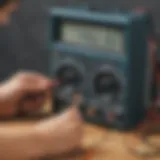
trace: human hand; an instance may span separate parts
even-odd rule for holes
[[[52,81],[44,76],[38,73],[30,72],[21,72],[16,74],[8,80],[1,84],[0,87],[0,116],[3,117],[3,116],[8,117],[14,116],[17,112],[19,108],[18,104],[19,105],[21,105],[21,111],[25,113],[31,112],[38,109],[43,105],[45,101],[45,94],[50,88],[51,90],[52,85]],[[44,96],[38,97],[36,98],[38,99],[27,99],[24,101],[22,101],[25,96],[32,95],[37,95],[41,93],[43,93],[44,95]]]
[[[74,108],[71,108],[62,113],[61,114],[46,120],[38,123],[36,126],[36,130],[40,136],[41,138],[39,139],[43,140],[43,150],[45,155],[52,155],[59,154],[71,151],[73,149],[75,149],[81,147],[81,142],[83,134],[83,125],[81,117],[79,112],[78,109]]]

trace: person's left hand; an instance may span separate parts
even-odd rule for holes
[[[21,72],[16,74],[8,80],[1,84],[0,85],[0,117],[11,117],[16,115],[19,108],[25,113],[31,112],[40,108],[44,104],[45,100],[45,94],[51,89],[52,85],[52,81],[46,77],[38,73],[28,72]],[[38,94],[42,93],[42,96],[37,97],[36,99],[23,99],[27,96],[34,95],[40,95]]]

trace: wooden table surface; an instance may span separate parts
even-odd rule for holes
[[[84,136],[82,144],[82,150],[78,150],[70,154],[58,156],[59,157],[48,158],[51,160],[160,160],[160,157],[142,157],[134,155],[128,148],[129,147],[133,147],[133,148],[137,147],[141,147],[142,150],[151,149],[153,148],[148,148],[148,146],[143,144],[139,138],[135,133],[123,133],[98,127],[98,126],[91,125],[87,124],[84,124]],[[32,121],[26,122],[19,122],[15,121],[17,122],[4,122],[6,123],[12,127],[17,127],[17,129],[21,129],[26,126],[31,125],[34,123]],[[160,143],[160,134],[153,140],[159,141],[159,145]]]

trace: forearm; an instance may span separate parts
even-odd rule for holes
[[[37,158],[44,155],[45,149],[46,146],[43,146],[43,138],[35,131],[33,127],[29,127],[26,129],[15,129],[0,127],[0,159],[7,160],[28,160]]]

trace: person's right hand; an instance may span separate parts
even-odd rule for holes
[[[43,138],[43,142],[45,147],[45,154],[47,153],[48,155],[57,154],[58,154],[71,151],[73,149],[79,148],[80,147],[83,134],[83,125],[81,117],[79,112],[78,109],[74,108],[71,108],[61,114],[57,116],[44,121],[39,123],[36,127],[36,128]]]
[[[4,82],[0,84],[0,117],[7,118],[13,117],[20,113],[25,115],[36,112],[37,111],[44,106],[46,99],[46,94],[53,88],[52,84],[53,84],[52,80],[45,76],[39,73],[31,72],[20,72],[15,74],[10,78]],[[29,99],[28,96],[32,96]]]

